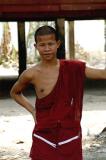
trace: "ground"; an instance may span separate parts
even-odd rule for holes
[[[17,104],[9,97],[1,97],[0,100],[0,160],[29,160],[29,157],[28,157],[31,145],[31,138],[32,140],[31,134],[34,126],[34,122],[31,115],[23,108],[21,107]],[[91,89],[89,90],[85,90],[84,99],[83,112],[81,125],[82,123],[83,143],[83,150],[84,160],[105,160],[106,158],[106,133],[105,129],[102,133],[102,131],[106,126],[106,89],[97,90]],[[28,95],[29,101],[30,99],[33,105],[35,102],[35,97],[31,95],[30,96]]]

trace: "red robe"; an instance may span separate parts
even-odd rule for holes
[[[30,157],[34,160],[82,160],[82,145],[81,128],[80,124],[82,113],[83,88],[84,88],[85,67],[85,63],[78,61],[60,60],[60,66],[58,79],[53,89],[50,94],[45,97],[40,99],[38,97],[36,100],[36,107],[37,125],[35,125],[33,132],[33,142],[30,154]]]

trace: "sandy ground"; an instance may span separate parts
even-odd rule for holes
[[[13,101],[10,97],[6,98],[7,97],[2,97],[0,100],[0,160],[29,160],[28,154],[29,155],[30,150],[32,137],[31,136],[34,125],[34,122],[31,115],[23,108],[21,107]],[[102,132],[103,128],[106,127],[106,89],[102,90],[86,90],[84,96],[84,103],[82,121],[83,145],[83,150],[84,160],[106,160],[106,132]],[[32,96],[28,96],[29,100],[34,104],[35,100],[34,96],[30,95]]]

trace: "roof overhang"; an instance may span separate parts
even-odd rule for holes
[[[58,17],[62,17],[73,19],[80,19],[99,18],[105,18],[106,14],[106,0],[50,0],[27,0],[0,0],[0,19],[3,20],[9,19],[10,20],[29,20],[50,19],[54,19]]]

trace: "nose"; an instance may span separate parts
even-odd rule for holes
[[[49,49],[49,45],[45,45],[45,50],[48,51]]]

